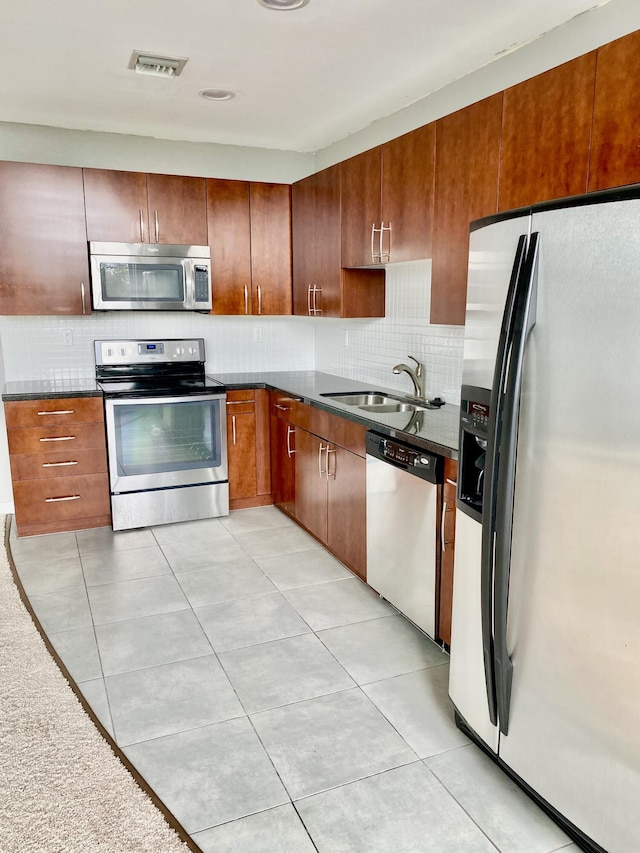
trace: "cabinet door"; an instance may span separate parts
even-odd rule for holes
[[[295,518],[295,455],[296,451],[295,442],[295,427],[286,421],[274,414],[272,405],[271,426],[271,484],[273,503],[289,515]]]
[[[372,229],[380,227],[381,217],[381,147],[377,147],[341,162],[341,210],[342,222],[341,226],[342,240],[341,250],[343,267],[354,267],[375,263],[372,253],[379,250],[379,234],[373,234]]]
[[[296,426],[295,433],[295,515],[297,520],[323,543],[327,542],[327,478],[326,474],[327,454],[327,442]]]
[[[251,259],[253,308],[252,313],[270,315],[290,315],[292,311],[291,232],[291,205],[289,184],[250,183]]]
[[[382,221],[385,227],[391,227],[391,232],[384,232],[383,248],[389,251],[389,260],[393,262],[431,258],[431,247],[434,195],[435,137],[435,124],[431,123],[382,145]]]
[[[242,181],[215,179],[207,179],[207,202],[208,240],[211,251],[213,303],[212,313],[219,315],[242,315],[251,313],[251,241],[249,183]]]
[[[147,179],[149,224],[151,230],[150,241],[168,244],[196,245],[203,246],[207,245],[206,180],[202,178],[168,175],[148,174]]]
[[[310,288],[316,284],[316,255],[322,251],[319,236],[316,231],[316,190],[318,175],[314,174],[293,184],[291,190],[292,259],[293,275],[293,314],[300,316],[313,316],[313,306]]]
[[[366,463],[365,459],[335,445],[331,445],[328,454],[328,499],[327,544],[336,557],[344,563],[364,580],[366,580]]]
[[[340,212],[341,196],[341,168],[338,164],[315,174],[315,239],[316,245],[315,268],[315,283],[319,289],[316,293],[314,304],[319,317],[345,317],[344,292],[341,285],[344,274],[341,270],[341,216]],[[369,306],[365,302],[360,307],[363,312],[367,311]],[[367,312],[351,316],[368,316]]]
[[[542,201],[586,192],[592,118],[596,60],[594,51],[504,91],[504,108],[500,165],[499,210],[508,210]]]
[[[86,217],[87,239],[91,241],[118,242],[134,243],[139,242],[149,242],[149,230],[147,196],[147,177],[145,173],[95,169],[83,169]]]
[[[256,439],[256,428],[255,413],[252,405],[248,407],[250,411],[239,411],[245,406],[236,406],[228,400],[227,407],[228,469],[229,473],[229,495],[230,501],[235,499],[255,497],[257,492]]]
[[[451,625],[453,594],[453,581],[455,534],[456,496],[457,464],[454,460],[446,459],[445,464],[445,482],[442,489],[442,498],[440,518],[440,570],[439,575],[437,639],[450,646],[451,642]]]
[[[30,315],[81,314],[90,311],[87,245],[84,212],[82,172],[79,168],[8,162],[0,162],[0,315]]]
[[[461,325],[465,322],[466,292],[470,222],[496,212],[497,208],[499,158],[503,94],[499,93],[436,121],[436,161],[433,252],[431,296],[431,323]]]
[[[589,191],[593,191],[633,183],[640,181],[640,134],[638,130],[638,116],[640,112],[640,89],[638,85],[636,69],[640,66],[640,30],[598,48],[592,142],[589,176]]]

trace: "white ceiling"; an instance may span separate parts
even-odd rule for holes
[[[269,11],[253,0],[28,0],[5,0],[0,11],[0,121],[307,152],[316,151],[419,99],[585,11],[610,1],[594,0],[311,0],[308,6],[292,11]],[[165,79],[139,75],[127,67],[133,49],[190,58],[179,79]],[[219,103],[205,101],[196,94],[207,87],[235,90],[236,99]]]

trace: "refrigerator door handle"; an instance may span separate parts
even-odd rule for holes
[[[513,339],[516,305],[528,241],[528,236],[523,234],[519,238],[512,268],[500,332],[493,378],[487,441],[482,518],[481,574],[481,616],[485,680],[490,720],[493,725],[497,724],[496,680],[495,675],[493,625],[494,589],[494,558],[495,514],[499,461],[500,455],[497,451],[500,440],[505,381]]]
[[[496,681],[496,693],[500,730],[504,735],[508,734],[513,665],[507,649],[507,622],[509,581],[514,502],[518,421],[524,359],[528,337],[536,321],[537,282],[539,245],[539,234],[535,231],[531,236],[516,304],[513,340],[506,379],[499,449],[500,461],[496,494],[495,523],[494,614],[494,650]]]

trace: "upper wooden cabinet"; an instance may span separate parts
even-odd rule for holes
[[[204,178],[92,169],[84,169],[84,185],[88,241],[140,242],[193,245],[207,245],[206,182]]]
[[[384,317],[385,303],[385,279],[383,270],[341,269],[340,165],[336,165],[303,179],[292,185],[293,288],[293,314],[323,317]]]
[[[429,124],[343,162],[342,166],[342,266],[347,267],[367,266],[372,264],[420,259],[430,257],[433,213],[435,125]]]
[[[469,238],[469,225],[471,221],[495,213],[497,209],[499,160],[503,94],[499,93],[436,121],[436,159],[433,254],[431,291],[431,324],[465,324],[465,313]]]
[[[77,168],[0,161],[0,315],[17,315],[81,314],[90,311],[88,265],[81,169]]]
[[[431,123],[382,145],[382,203],[381,220],[391,231],[383,233],[383,250],[388,248],[390,261],[407,261],[431,257],[434,197],[435,161],[435,123]]]
[[[251,230],[251,273],[254,314],[280,315],[292,313],[291,221],[291,194],[290,185],[252,182],[250,188]]]
[[[551,199],[586,193],[596,65],[596,55],[594,51],[505,90],[500,165],[499,210],[507,210]]]
[[[291,206],[289,185],[217,179],[207,179],[208,238],[212,260],[213,314],[292,314],[291,272]]]
[[[640,30],[598,48],[596,76],[592,143],[589,176],[589,191],[640,182],[640,132],[638,128],[638,117],[640,113],[640,89],[637,78],[637,69],[640,63]]]

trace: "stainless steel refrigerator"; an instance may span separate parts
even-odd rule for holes
[[[586,850],[628,853],[640,850],[640,394],[640,185],[546,204],[473,223],[471,232],[461,411],[450,686],[457,722],[546,808]]]

